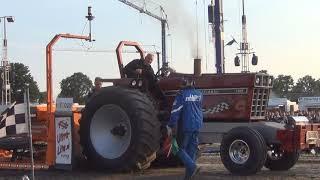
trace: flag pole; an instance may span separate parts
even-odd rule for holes
[[[32,180],[35,180],[34,169],[34,162],[33,153],[32,136],[31,123],[30,106],[29,88],[28,86],[24,95],[24,97],[26,108],[28,127],[29,140],[30,148],[31,165],[32,175]]]

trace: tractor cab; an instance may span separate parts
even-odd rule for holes
[[[140,59],[143,59],[145,55],[145,54],[141,47],[137,42],[127,41],[121,41],[118,45],[116,49],[116,53],[117,57],[119,71],[120,75],[120,79],[102,79],[102,82],[108,82],[113,83],[114,86],[119,86],[129,88],[139,89],[143,91],[147,90],[146,89],[146,82],[140,77],[139,76],[135,78],[128,78],[124,68],[125,66],[123,62],[123,56],[122,51],[123,53],[123,48],[127,46],[132,47],[134,47],[139,55],[140,55]]]
[[[145,52],[137,42],[127,41],[121,41],[118,45],[116,50],[118,65],[120,75],[120,79],[102,79],[103,82],[111,82],[116,86],[120,86],[130,88],[138,89],[143,92],[149,91],[148,86],[150,82],[145,78],[138,75],[137,77],[128,77],[128,74],[126,74],[124,61],[123,60],[123,48],[126,47],[134,47],[136,51],[139,55],[139,59],[144,59],[145,57]],[[157,83],[163,79],[167,79],[170,74],[170,73],[175,72],[175,70],[171,68],[165,66],[160,68],[154,73],[154,79]]]

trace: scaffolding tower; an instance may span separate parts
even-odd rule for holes
[[[8,60],[8,49],[7,44],[6,25],[6,21],[8,21],[10,23],[14,22],[14,20],[12,16],[2,16],[4,17],[0,17],[0,23],[2,19],[3,21],[3,26],[4,24],[3,33],[3,46],[2,51],[1,70],[2,89],[1,93],[2,95],[2,105],[7,105],[11,103],[11,94],[10,75],[10,64]]]

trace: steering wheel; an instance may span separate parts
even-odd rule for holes
[[[157,79],[161,78],[162,77],[167,77],[171,74],[170,73],[174,71],[174,70],[168,67],[161,67],[157,72],[155,75]]]

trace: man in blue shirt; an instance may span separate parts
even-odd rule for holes
[[[196,164],[196,156],[198,148],[198,134],[203,122],[202,105],[203,97],[202,93],[194,87],[194,81],[191,79],[183,79],[183,87],[177,95],[173,104],[171,115],[170,119],[167,126],[168,134],[171,137],[176,128],[179,120],[183,121],[182,122],[181,130],[183,135],[183,140],[177,153],[178,157],[182,160],[185,166],[186,170],[186,174],[185,179],[191,179],[199,172],[199,168]]]

